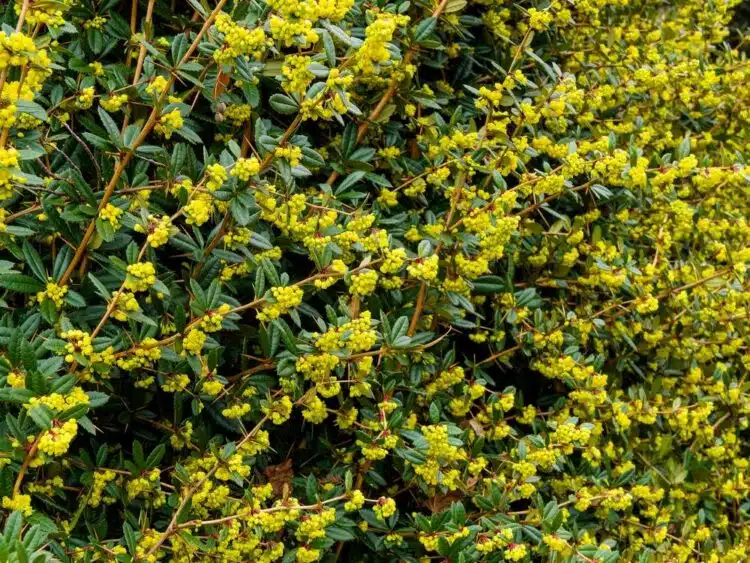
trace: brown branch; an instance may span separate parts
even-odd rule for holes
[[[176,80],[175,75],[172,74],[164,91],[154,105],[150,115],[141,132],[115,168],[111,179],[105,190],[104,195],[97,209],[97,215],[108,203],[114,191],[116,185],[128,164],[133,157],[137,148],[142,144],[158,120],[159,114],[159,106]],[[85,253],[87,245],[94,233],[97,217],[93,217],[89,224],[71,262],[60,280],[59,285],[66,285]],[[223,7],[227,0],[219,0],[216,7],[211,13],[184,55],[178,63],[177,67],[181,66],[190,58],[213,21]]]
[[[360,143],[368,131],[371,124],[377,120],[384,109],[396,93],[399,83],[397,79],[393,78],[390,83],[388,88],[376,106],[365,121],[358,127],[355,143],[356,146]],[[418,49],[414,45],[407,50],[402,60],[403,66],[407,66]],[[446,7],[448,0],[441,0],[440,4],[433,10],[431,16],[436,18],[440,16]],[[334,171],[329,177],[326,182],[327,185],[331,186],[339,176],[338,172]]]
[[[24,457],[24,460],[15,481],[13,489],[13,496],[17,495],[20,491],[25,473],[27,470],[38,449],[39,443],[41,438],[44,433],[41,431],[32,444],[29,450]]]
[[[137,86],[142,71],[145,58],[147,51],[145,44],[141,43],[132,85],[133,87]],[[147,7],[147,11],[144,24],[144,31],[148,32],[151,25],[155,0],[149,0]],[[136,17],[137,9],[137,0],[134,0],[131,15],[131,25],[132,33],[135,34]],[[123,134],[129,123],[129,115],[125,114],[121,131]],[[143,39],[144,43],[148,39],[145,32]]]
[[[424,304],[426,292],[426,282],[422,282],[420,286],[418,294],[414,312],[411,318],[409,327],[407,333],[408,336],[412,336],[415,334],[418,323],[420,319]]]
[[[220,467],[220,463],[216,463],[211,469],[207,471],[205,476],[188,489],[180,504],[175,511],[173,516],[168,526],[158,539],[145,555],[148,556],[156,552],[167,539],[174,533],[179,530],[179,526],[177,522],[178,517],[192,497],[203,485],[207,480],[211,478]],[[257,433],[268,418],[266,414],[236,446],[238,450]]]

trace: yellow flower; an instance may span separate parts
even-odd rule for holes
[[[94,97],[95,91],[94,87],[87,87],[82,89],[80,95],[76,99],[76,107],[79,109],[86,109],[90,108],[93,104]]]
[[[183,349],[194,355],[199,355],[202,350],[206,340],[206,334],[200,330],[192,328],[183,341]]]
[[[124,213],[123,210],[117,207],[110,203],[109,203],[100,211],[99,216],[103,221],[108,221],[114,230],[119,229],[120,225],[119,219],[122,215]]]
[[[396,505],[395,501],[391,498],[384,497],[380,497],[375,505],[373,509],[378,520],[384,520],[395,514],[396,510]]]
[[[222,12],[217,17],[215,21],[216,29],[224,35],[224,45],[213,53],[214,60],[222,64],[234,64],[236,59],[243,56],[251,56],[257,59],[261,57],[263,53],[270,44],[262,27],[256,27],[251,30],[243,27],[232,21],[231,16]]]
[[[167,243],[174,230],[169,216],[155,217],[149,214],[146,227],[138,223],[134,228],[137,232],[148,233],[147,237],[147,241],[152,248],[157,248]]]
[[[407,270],[410,276],[423,281],[430,281],[436,279],[438,272],[438,257],[436,254],[424,259],[419,258],[407,266]]]
[[[12,498],[6,496],[2,498],[2,507],[8,510],[21,512],[25,516],[31,516],[33,512],[31,505],[31,498],[29,495],[19,494],[14,494]]]
[[[127,266],[127,275],[124,283],[124,287],[132,292],[147,291],[150,287],[156,283],[156,271],[154,265],[150,262],[132,264]]]
[[[102,98],[99,103],[106,111],[111,112],[115,112],[120,110],[124,104],[128,102],[128,98],[127,94],[120,94],[118,95],[111,95],[106,99]]]
[[[209,218],[213,210],[213,200],[209,194],[200,193],[191,200],[184,208],[185,213],[187,217],[186,224],[199,226],[203,225]]]
[[[268,321],[277,318],[291,309],[298,306],[302,303],[303,290],[296,286],[290,286],[286,287],[275,287],[271,288],[271,292],[274,302],[265,304],[257,316],[260,321]]]
[[[364,505],[365,501],[365,497],[363,493],[359,490],[356,489],[351,492],[351,496],[349,500],[344,504],[344,509],[347,511],[355,511],[361,509]]]
[[[159,123],[154,127],[155,131],[163,135],[167,139],[171,138],[173,132],[182,128],[184,123],[183,117],[178,109],[175,109],[163,115],[159,118]]]
[[[38,450],[51,456],[61,456],[67,452],[71,441],[74,439],[77,433],[78,425],[75,420],[70,419],[58,426],[53,426],[53,428],[43,433],[40,438],[38,444]]]
[[[55,305],[58,310],[62,308],[64,298],[68,290],[67,286],[59,286],[53,280],[48,280],[45,290],[37,293],[37,299],[40,303],[46,299],[50,299]]]
[[[302,151],[300,147],[294,146],[289,146],[287,147],[278,147],[274,150],[274,154],[277,158],[281,158],[286,159],[291,167],[295,167],[299,165],[301,160],[302,155]]]
[[[363,296],[371,293],[376,289],[378,278],[378,273],[373,270],[366,270],[359,274],[351,275],[351,285],[349,290],[352,295]]]
[[[160,96],[165,93],[169,85],[167,79],[160,75],[154,78],[149,85],[145,89],[147,93],[156,98]]]
[[[237,160],[234,167],[232,168],[231,175],[239,178],[240,180],[247,181],[253,176],[259,173],[260,169],[260,164],[256,157],[249,158],[241,158]]]

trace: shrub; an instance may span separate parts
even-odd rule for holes
[[[744,21],[732,19],[739,0],[566,0],[479,1],[228,0],[16,0],[6,4],[0,36],[0,283],[3,313],[0,323],[0,492],[5,524],[0,559],[18,561],[586,561],[742,561],[750,546],[748,462],[750,186],[745,160],[750,150],[750,79]]]

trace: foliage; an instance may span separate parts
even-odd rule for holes
[[[0,42],[0,348],[0,496],[4,511],[0,561],[431,561],[742,561],[750,548],[749,418],[750,203],[750,66],[738,0],[467,0],[362,2],[353,0],[16,0],[5,4]]]

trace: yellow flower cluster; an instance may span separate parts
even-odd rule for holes
[[[410,276],[423,281],[432,281],[438,276],[438,266],[439,260],[438,255],[434,254],[425,259],[418,258],[413,261],[407,266],[407,270]]]
[[[376,289],[379,276],[375,270],[366,270],[359,274],[355,274],[351,276],[351,284],[349,290],[352,295],[363,296],[370,294]]]
[[[391,60],[391,55],[386,45],[393,39],[394,34],[398,28],[407,25],[410,17],[402,15],[395,15],[384,12],[376,14],[374,21],[365,29],[365,40],[355,54],[354,67],[355,71],[365,75],[377,73],[380,66]]]
[[[135,292],[147,291],[152,286],[156,283],[156,271],[152,262],[140,262],[135,264],[131,264],[127,266],[127,273],[124,285],[125,289]]]
[[[169,82],[164,76],[158,75],[148,84],[145,89],[146,93],[150,95],[155,98],[159,98],[161,96],[166,93],[169,87]]]
[[[260,58],[270,43],[264,32],[262,27],[256,27],[251,30],[239,25],[232,20],[231,16],[225,13],[220,13],[217,17],[215,23],[216,29],[224,35],[224,44],[221,49],[215,51],[213,57],[220,64],[234,64],[236,59],[240,57],[247,57]]]
[[[117,297],[116,307],[111,316],[120,321],[126,321],[129,313],[138,312],[141,310],[140,306],[134,294],[129,292],[122,292]]]
[[[160,117],[159,122],[155,127],[155,131],[163,135],[166,139],[170,139],[174,131],[181,129],[185,123],[179,109],[174,109]]]
[[[183,341],[183,349],[188,352],[194,355],[199,355],[207,339],[205,332],[197,329],[191,329]]]
[[[10,198],[13,194],[13,182],[21,180],[14,172],[19,163],[19,152],[14,148],[0,148],[0,201]]]
[[[270,292],[274,302],[266,302],[257,316],[260,321],[269,321],[275,319],[301,304],[304,293],[302,289],[296,286],[279,286],[271,288]]]
[[[277,158],[281,158],[286,159],[291,167],[299,166],[301,159],[302,155],[302,151],[300,147],[294,146],[286,146],[284,147],[278,147],[274,150],[274,154]]]
[[[231,104],[226,107],[223,114],[225,118],[232,121],[233,125],[237,126],[241,125],[250,118],[252,111],[252,106],[245,104]]]
[[[9,66],[24,66],[32,59],[37,51],[36,45],[32,37],[26,35],[20,32],[14,32],[9,35],[4,31],[0,33],[0,68],[4,69]]]
[[[44,290],[37,293],[36,297],[39,302],[41,302],[47,299],[51,300],[55,305],[58,310],[62,308],[63,304],[63,300],[68,290],[67,286],[60,286],[52,280],[48,281]]]
[[[378,520],[384,520],[392,516],[396,511],[396,504],[394,499],[385,497],[380,497],[375,505],[374,504],[373,510]]]
[[[101,220],[109,222],[113,229],[115,230],[119,229],[120,225],[119,220],[123,213],[123,210],[117,207],[110,203],[109,203],[99,212],[99,216]]]
[[[304,407],[302,413],[304,419],[314,424],[320,424],[327,418],[328,414],[325,403],[316,395],[311,397],[304,403]]]
[[[80,110],[84,110],[92,107],[95,95],[95,89],[93,86],[83,88],[80,93],[77,97],[75,103],[75,107]]]
[[[256,157],[249,158],[241,158],[237,160],[230,174],[239,178],[240,180],[247,181],[253,176],[259,173],[260,169],[260,164]]]
[[[2,507],[7,510],[20,512],[25,516],[29,516],[34,513],[31,504],[31,496],[23,494],[15,494],[11,497],[5,496],[2,499]]]
[[[145,226],[141,224],[135,225],[134,230],[141,233],[147,233],[147,241],[152,248],[157,248],[166,244],[175,230],[172,225],[171,218],[168,216],[157,217],[149,215]]]
[[[188,375],[184,374],[172,374],[165,377],[161,387],[164,392],[174,393],[184,391],[190,383],[190,379]]]
[[[213,210],[213,201],[210,195],[201,193],[191,199],[191,201],[184,207],[185,215],[187,216],[186,223],[189,225],[201,226],[208,221]]]
[[[138,344],[132,351],[129,357],[121,358],[117,360],[117,365],[124,370],[129,371],[139,367],[146,367],[150,365],[161,357],[161,351],[158,346],[158,342],[151,337],[147,337]]]
[[[343,554],[367,560],[569,560],[739,563],[749,558],[749,396],[750,103],[747,26],[739,0],[658,2],[643,0],[473,0],[388,5],[339,0],[269,0],[208,6],[186,33],[136,5],[130,32],[116,15],[72,10],[75,0],[0,7],[0,207],[1,283],[6,311],[0,328],[3,438],[0,444],[4,510],[18,510],[26,517],[10,550],[19,552],[31,533],[44,557],[63,536],[75,561],[323,561]],[[99,523],[138,514],[101,532]],[[79,428],[96,436],[76,441]],[[81,507],[64,517],[58,507]],[[44,535],[53,521],[60,533]]]
[[[75,420],[70,419],[60,424],[60,427],[55,427],[43,433],[39,439],[38,444],[38,450],[51,456],[62,456],[67,452],[71,442],[75,437],[77,433],[78,425]]]
[[[292,410],[292,401],[287,395],[283,395],[279,400],[274,399],[262,407],[262,411],[269,416],[272,422],[277,425],[283,424],[285,422],[290,418]]]
[[[61,412],[79,405],[85,405],[89,403],[89,397],[81,387],[76,386],[72,390],[65,394],[57,393],[53,393],[39,397],[31,397],[24,406],[28,409],[33,408],[38,405],[43,405],[56,412]]]
[[[282,73],[285,79],[283,85],[284,89],[291,93],[295,93],[304,94],[314,78],[314,74],[308,70],[308,65],[312,62],[310,57],[299,55],[290,55],[284,58],[284,63],[282,67]]]
[[[229,230],[224,237],[223,242],[228,248],[237,249],[244,247],[249,244],[252,238],[252,231],[245,227],[240,227]]]
[[[109,483],[115,480],[116,476],[115,472],[109,470],[95,471],[93,477],[93,482],[90,495],[88,501],[88,506],[97,507],[102,503],[109,504],[113,503],[115,499],[108,496],[103,496],[104,491],[108,484]]]
[[[109,112],[116,112],[120,110],[124,104],[128,102],[128,94],[120,94],[118,95],[110,95],[109,97],[100,99],[99,102],[102,108]]]

